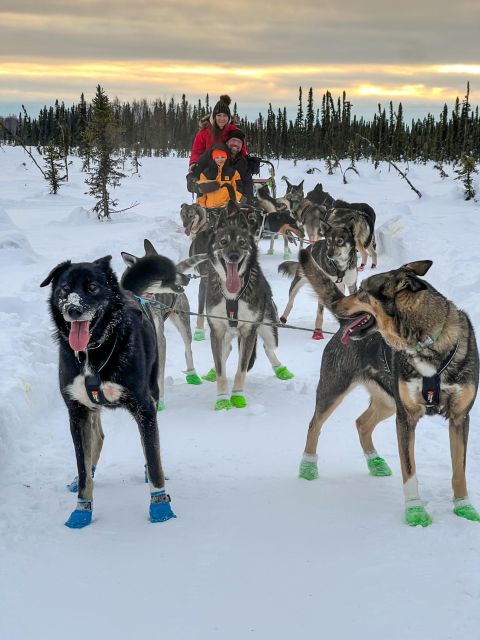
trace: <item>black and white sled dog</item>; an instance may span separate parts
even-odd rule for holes
[[[356,249],[353,226],[344,227],[331,225],[321,219],[319,227],[324,237],[308,247],[307,250],[321,269],[336,285],[340,291],[344,292],[347,287],[349,295],[355,293],[357,286],[357,264]],[[289,289],[289,299],[284,311],[280,318],[281,322],[286,323],[293,306],[295,298],[301,288],[308,282],[298,262],[288,261],[280,264],[278,268],[279,273],[292,277],[294,277]],[[319,298],[315,326],[315,330],[311,337],[316,340],[323,339],[323,317],[324,307]]]
[[[200,231],[205,228],[208,223],[208,214],[206,209],[197,203],[182,203],[180,211],[180,215],[184,229],[185,235],[190,236],[193,240]]]
[[[186,380],[188,384],[200,385],[202,381],[195,369],[191,345],[192,337],[190,322],[190,308],[188,299],[182,288],[191,281],[184,273],[206,259],[206,255],[192,257],[182,261],[176,265],[169,259],[164,256],[159,255],[150,241],[144,239],[145,257],[139,257],[123,251],[121,256],[128,267],[121,278],[121,286],[147,302],[146,313],[150,313],[156,329],[159,359],[158,376],[159,395],[158,410],[164,410],[164,382],[165,376],[166,342],[164,330],[165,320],[170,319],[179,332],[185,345],[186,372]]]
[[[295,236],[301,239],[304,235],[302,229],[299,227],[298,222],[291,212],[291,203],[285,198],[274,198],[270,195],[267,186],[263,185],[257,188],[257,199],[259,204],[266,213],[265,226],[265,231],[270,234],[270,245],[267,254],[274,255],[274,243],[279,235],[283,235],[284,245],[284,259],[288,259],[291,255],[289,245],[289,241]]]
[[[274,304],[271,289],[258,263],[256,244],[247,220],[234,203],[230,203],[219,220],[208,250],[208,273],[206,293],[206,310],[211,333],[210,337],[217,382],[217,393],[216,410],[246,407],[244,388],[247,370],[251,369],[255,361],[257,334],[261,336],[266,354],[278,379],[288,379],[294,376],[280,362],[275,353],[278,342],[278,330],[274,323],[278,322],[277,310]],[[239,350],[239,360],[231,397],[228,393],[228,383],[226,375],[226,362],[231,349],[231,341],[234,336],[238,336]]]
[[[161,463],[156,408],[159,399],[158,376],[158,357],[154,327],[132,295],[122,290],[110,265],[111,256],[106,256],[93,262],[73,263],[66,261],[54,267],[40,286],[52,285],[49,303],[51,315],[55,326],[55,336],[59,346],[59,374],[60,390],[69,412],[70,429],[75,449],[78,474],[78,503],[65,524],[71,528],[81,528],[91,523],[93,498],[93,472],[99,458],[104,438],[100,416],[101,408],[126,408],[137,423],[142,441],[151,493],[150,518],[152,522],[165,521],[175,516],[170,506],[170,498],[165,492],[165,481]]]

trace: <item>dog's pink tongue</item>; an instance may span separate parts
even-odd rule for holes
[[[184,231],[185,235],[189,236],[191,232],[192,224],[189,224],[188,226],[184,228]]]
[[[71,322],[71,326],[69,336],[69,344],[72,349],[77,352],[84,351],[87,346],[89,341],[90,335],[89,331],[90,321],[86,320],[87,321],[75,321]]]
[[[226,282],[226,286],[229,293],[236,293],[240,290],[241,284],[240,278],[238,272],[238,265],[235,263],[226,262],[227,273]]]

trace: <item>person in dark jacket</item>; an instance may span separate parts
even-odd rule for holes
[[[244,146],[245,134],[239,129],[234,129],[228,135],[225,144],[229,152],[229,160],[230,164],[238,173],[240,178],[236,183],[236,188],[243,196],[242,200],[250,204],[254,203],[253,179],[246,159],[241,152]],[[193,193],[198,193],[198,188],[197,181],[201,173],[211,160],[209,150],[202,155],[197,165],[187,177],[187,189]]]

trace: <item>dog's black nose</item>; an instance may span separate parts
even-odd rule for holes
[[[66,310],[68,314],[71,318],[76,319],[80,318],[83,314],[83,309],[74,305],[69,305],[66,309]]]
[[[228,256],[229,261],[235,263],[237,263],[238,262],[240,258],[240,254],[238,253],[230,253]]]

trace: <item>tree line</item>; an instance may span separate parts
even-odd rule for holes
[[[239,127],[245,131],[250,152],[264,158],[348,160],[352,163],[361,158],[367,158],[372,160],[456,162],[469,155],[476,163],[480,158],[480,125],[479,108],[470,104],[470,88],[468,84],[466,94],[462,100],[458,98],[450,109],[446,103],[438,117],[429,114],[423,118],[406,123],[401,102],[396,108],[391,101],[387,109],[380,105],[370,119],[352,114],[352,104],[345,94],[335,99],[328,90],[321,97],[319,106],[315,105],[312,87],[305,97],[300,86],[296,118],[289,119],[286,108],[275,111],[269,103],[266,116],[260,115],[252,121],[238,115],[236,103],[233,112]],[[172,98],[168,101],[156,100],[150,103],[145,100],[121,103],[117,98],[111,101],[114,116],[118,129],[118,147],[136,156],[168,156],[173,152],[182,157],[188,156],[200,119],[210,112],[209,96],[194,103],[187,101],[184,94],[179,102]],[[25,110],[16,117],[0,120],[0,142],[7,144],[22,144],[45,149],[52,145],[62,149],[62,154],[75,153],[83,157],[87,153],[88,141],[86,133],[93,117],[93,103],[86,103],[83,93],[78,103],[69,107],[57,100],[54,106],[44,107],[37,116],[32,117]]]

